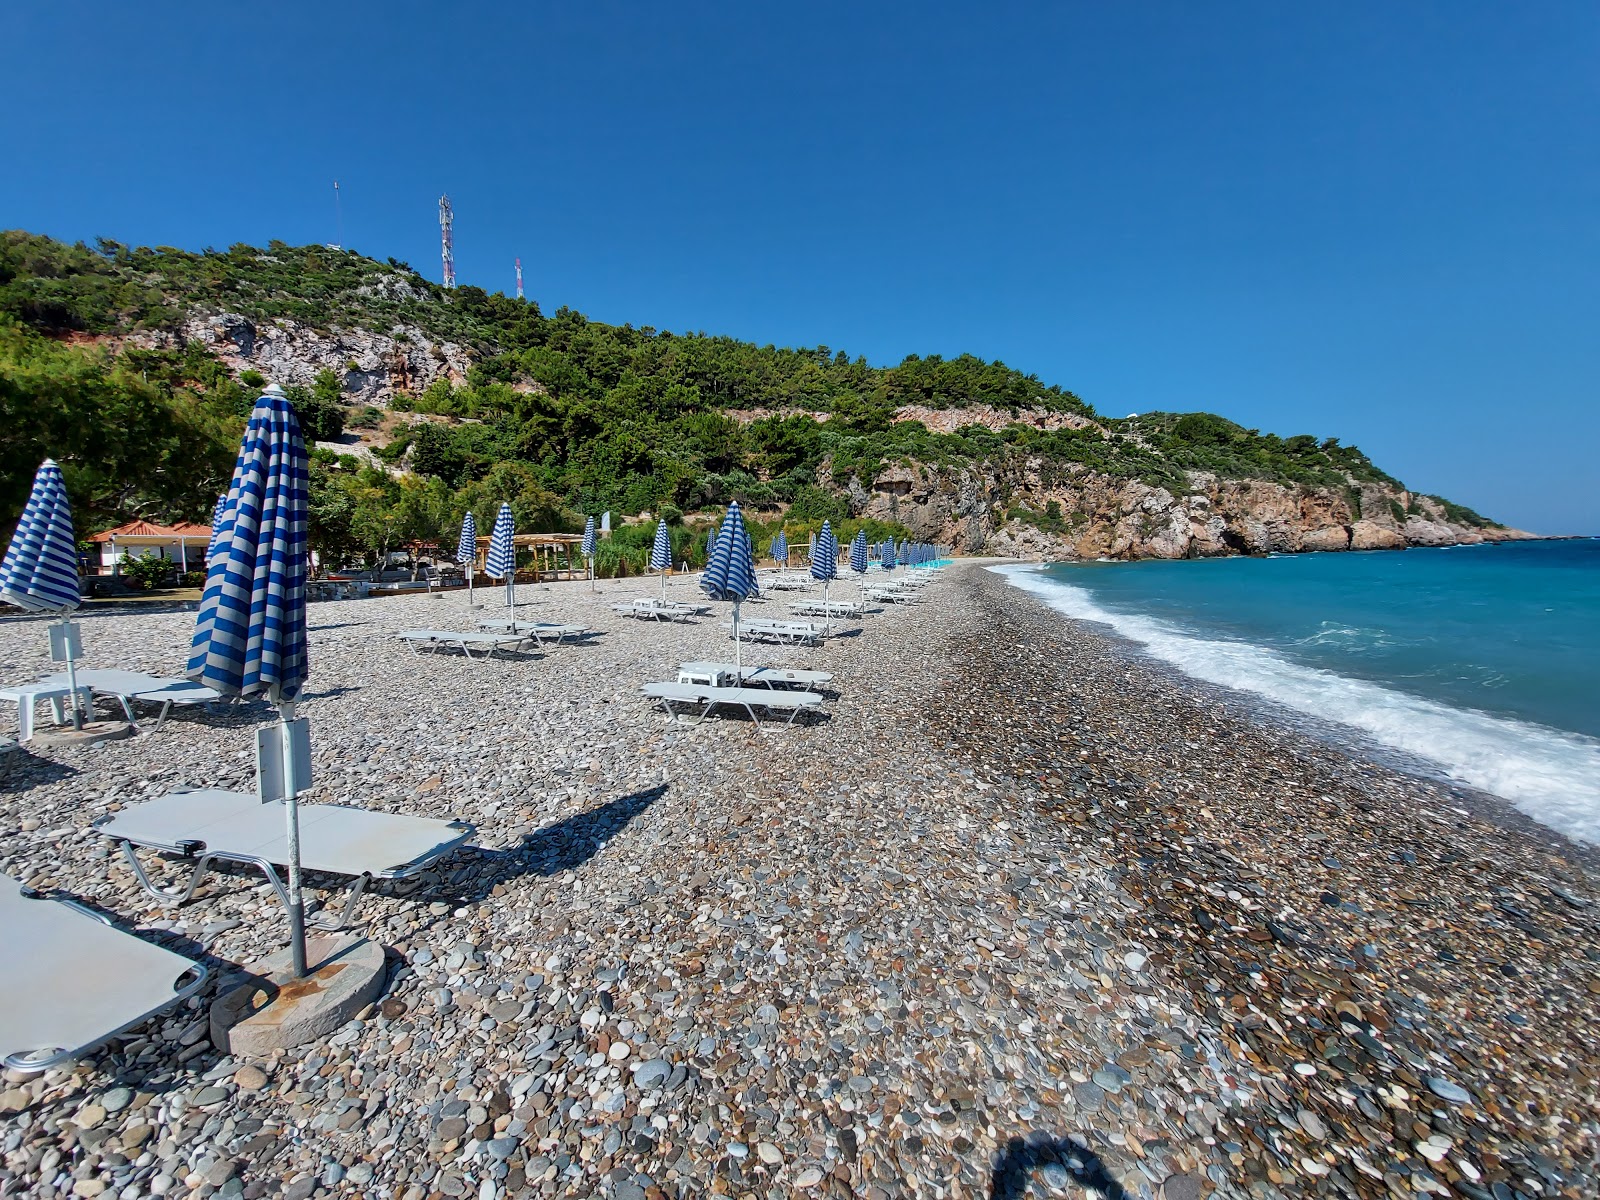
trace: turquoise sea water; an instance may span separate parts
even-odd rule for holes
[[[1166,562],[1058,564],[1043,568],[999,568],[1004,574],[1066,615],[1103,623],[1195,677],[1254,693],[1312,716],[1350,726],[1379,742],[1425,760],[1441,774],[1495,794],[1567,835],[1600,843],[1600,539],[1441,549]]]

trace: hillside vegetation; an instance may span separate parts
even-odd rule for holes
[[[132,517],[204,519],[229,472],[240,424],[262,380],[247,370],[235,376],[199,344],[157,350],[122,344],[131,334],[175,328],[191,313],[237,313],[256,322],[422,334],[468,347],[473,366],[458,386],[443,379],[391,405],[435,418],[404,426],[380,411],[345,408],[338,372],[328,371],[294,397],[312,437],[335,437],[345,422],[387,429],[380,456],[407,470],[390,473],[318,452],[314,482],[314,539],[334,554],[375,553],[409,540],[444,540],[468,505],[481,515],[510,498],[522,522],[557,528],[580,524],[582,512],[698,511],[738,499],[758,518],[785,515],[791,527],[852,516],[843,488],[852,480],[867,488],[886,465],[989,463],[1022,457],[1182,491],[1189,471],[1315,487],[1397,482],[1337,439],[1265,436],[1209,414],[1153,414],[1121,420],[1102,418],[1073,393],[995,361],[911,357],[893,367],[875,367],[840,350],[764,347],[719,336],[600,324],[564,307],[546,317],[535,304],[468,286],[446,291],[403,264],[320,247],[234,246],[226,251],[72,245],[15,230],[0,236],[0,416],[11,431],[0,453],[0,520],[13,520],[39,458],[52,454],[67,468],[82,533]],[[997,410],[1020,419],[996,429],[992,420],[937,432],[897,414],[907,408]],[[1037,413],[1069,416],[1071,427],[1040,429]],[[1489,524],[1475,513],[1451,506],[1467,524]]]

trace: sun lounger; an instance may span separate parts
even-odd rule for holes
[[[882,603],[918,603],[921,599],[918,589],[892,586],[868,587],[865,593],[868,599]]]
[[[162,707],[156,723],[159,729],[173,705],[183,706],[212,703],[221,699],[221,693],[210,687],[188,679],[156,676],[121,669],[77,668],[76,681],[80,688],[88,688],[95,694],[114,698],[119,702],[128,721],[135,722],[135,716],[132,702],[159,703]],[[40,684],[66,689],[69,685],[67,673],[62,672],[46,677]]]
[[[861,617],[867,612],[865,605],[855,602],[840,601],[832,602],[817,600],[790,602],[790,609],[801,615],[813,615],[831,618],[838,617]]]
[[[585,625],[518,621],[505,618],[489,618],[478,621],[481,629],[509,634],[517,634],[533,639],[542,647],[548,640],[560,645],[568,640],[577,641],[595,632]]]
[[[767,642],[788,645],[816,645],[826,634],[826,628],[807,622],[781,621],[758,619],[740,621],[737,634],[742,642]],[[732,622],[726,622],[723,627],[732,630]]]
[[[808,577],[801,575],[795,575],[777,574],[762,582],[762,587],[774,590],[807,590],[811,583]]]
[[[519,649],[529,640],[521,634],[421,629],[400,631],[395,636],[406,643],[414,653],[436,653],[442,648],[451,647],[459,649],[467,658],[481,660],[493,657],[498,651]]]
[[[715,687],[701,684],[665,683],[646,683],[642,689],[645,696],[662,707],[673,721],[677,721],[679,708],[700,710],[693,724],[697,724],[716,707],[725,706],[744,709],[759,728],[758,708],[777,713],[788,712],[790,725],[802,711],[810,711],[821,705],[822,697],[813,692],[747,687]]]
[[[105,917],[76,902],[50,898],[0,874],[0,943],[5,946],[6,970],[0,973],[0,1050],[6,1069],[33,1073],[71,1061],[119,1033],[190,997],[204,985],[208,974],[206,967],[119,929]]]
[[[213,861],[235,862],[259,867],[287,909],[288,895],[276,869],[287,864],[286,816],[283,802],[262,803],[256,796],[213,789],[178,791],[132,806],[95,822],[100,833],[120,845],[138,880],[152,896],[181,904],[190,899]],[[327,929],[347,926],[368,881],[402,879],[419,873],[463,844],[475,831],[471,824],[324,804],[299,805],[301,860],[304,870],[354,877],[341,914]],[[135,850],[146,849],[196,860],[188,886],[162,890],[150,881]]]
[[[692,662],[681,664],[678,682],[690,684],[709,684],[715,686],[755,686],[773,688],[792,688],[804,691],[816,691],[832,682],[833,676],[829,672],[758,666],[737,667],[730,663]]]
[[[710,611],[710,606],[680,602],[666,602],[652,598],[642,598],[629,602],[613,605],[611,610],[622,615],[658,621],[685,621]]]

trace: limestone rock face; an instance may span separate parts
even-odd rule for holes
[[[1190,473],[1182,493],[1040,459],[951,467],[899,463],[886,465],[869,484],[852,478],[829,481],[847,496],[853,514],[905,523],[919,540],[937,541],[961,552],[1030,559],[1174,559],[1230,555],[1388,549],[1508,540],[1532,536],[1512,529],[1475,527],[1449,521],[1438,502],[1381,483],[1363,482],[1345,487],[1319,488],[1256,480],[1223,479],[1201,472]]]
[[[458,386],[465,383],[471,360],[467,348],[452,342],[435,342],[419,329],[400,325],[383,334],[361,329],[318,330],[303,324],[282,320],[259,325],[237,313],[190,314],[176,331],[159,331],[135,336],[133,342],[163,349],[198,340],[234,371],[253,369],[279,384],[310,386],[319,372],[330,368],[341,378],[346,402],[386,407],[397,392],[419,393],[441,377]]]

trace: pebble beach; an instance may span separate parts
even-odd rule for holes
[[[745,647],[745,662],[833,672],[822,718],[790,727],[719,716],[674,724],[644,703],[640,684],[675,678],[679,662],[730,657],[725,604],[697,622],[651,624],[612,614],[611,603],[660,593],[653,579],[519,587],[518,618],[589,624],[592,640],[489,661],[412,653],[392,634],[504,614],[504,591],[459,592],[313,604],[308,691],[316,783],[304,800],[471,821],[473,842],[416,879],[369,889],[361,928],[390,958],[383,998],[326,1041],[261,1059],[229,1058],[211,1047],[206,1012],[229,973],[285,946],[287,919],[259,873],[225,867],[182,909],[155,903],[91,822],[184,785],[253,790],[254,728],[273,714],[265,705],[180,710],[125,742],[0,756],[0,872],[95,905],[125,928],[211,966],[208,990],[65,1068],[0,1083],[0,1195],[306,1197],[992,1197],[1588,1197],[1600,1186],[1600,880],[1593,855],[1480,797],[1331,744],[1244,697],[1187,680],[1088,625],[1066,621],[975,562],[957,562],[910,604],[841,623],[821,647]],[[85,663],[182,675],[194,613],[175,609],[84,614]],[[0,680],[18,683],[51,672],[40,621],[0,618]],[[788,617],[781,591],[745,615]],[[698,599],[692,576],[669,582],[668,598]],[[311,875],[312,895],[333,900],[338,881]]]

